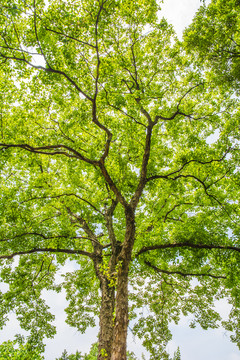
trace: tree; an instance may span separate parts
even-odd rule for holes
[[[105,0],[52,0],[2,0],[0,19],[1,165],[1,278],[10,288],[1,294],[1,327],[6,322],[8,313],[14,310],[22,328],[29,331],[28,346],[44,350],[43,338],[54,336],[53,316],[41,295],[44,289],[58,291],[65,287],[68,301],[67,322],[83,333],[88,326],[95,326],[95,317],[99,316],[98,360],[126,360],[126,340],[129,321],[134,334],[140,338],[153,359],[169,359],[165,346],[172,337],[168,326],[171,321],[178,323],[181,315],[193,314],[192,327],[198,322],[204,329],[218,327],[221,318],[214,308],[215,300],[226,298],[232,306],[230,317],[223,325],[232,333],[232,340],[239,344],[239,262],[240,258],[239,219],[239,103],[228,88],[223,88],[209,80],[202,68],[193,63],[165,20],[158,20],[159,5],[155,0],[115,1]],[[67,274],[62,284],[55,283],[55,273],[68,260],[75,261],[77,270]]]
[[[174,354],[174,356],[173,360],[181,360],[181,356],[179,346],[178,348]]]

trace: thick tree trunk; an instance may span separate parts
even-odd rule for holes
[[[128,280],[129,266],[131,259],[132,250],[134,242],[135,236],[135,222],[134,213],[131,208],[126,210],[126,229],[125,238],[119,258],[119,265],[117,281],[117,289],[115,311],[115,322],[113,336],[113,345],[112,349],[111,360],[126,360],[127,337],[128,321]]]
[[[128,317],[128,264],[122,264],[121,270],[119,270],[117,286],[116,304],[115,317],[115,323],[113,337],[113,344],[112,351],[111,360],[126,360],[126,349],[127,339]]]
[[[101,299],[100,320],[99,344],[98,347],[98,360],[110,360],[112,351],[113,334],[114,324],[114,316],[113,318],[115,303],[115,287],[109,287],[109,282],[105,277],[101,282],[101,289],[102,295]]]

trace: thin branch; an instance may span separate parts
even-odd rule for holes
[[[203,83],[198,83],[200,84],[195,85],[188,90],[180,99],[177,105],[177,109],[170,117],[166,117],[161,115],[156,115],[154,122],[155,125],[157,123],[159,119],[167,121],[173,120],[178,115],[182,115],[188,117],[192,116],[187,114],[186,114],[180,111],[179,108],[183,99],[189,94],[192,90],[201,85],[203,85]]]
[[[146,179],[147,182],[156,179],[166,179],[171,176],[180,172],[188,165],[191,163],[196,162],[194,163],[205,165],[210,164],[214,162],[219,162],[223,161],[229,152],[229,151],[233,149],[230,146],[226,151],[221,158],[217,159],[212,159],[208,161],[202,161],[193,159],[188,161],[182,165],[179,169],[167,174],[163,175],[154,175]]]
[[[0,52],[0,57],[1,57],[7,60],[13,60],[23,62],[30,66],[31,67],[40,70],[42,70],[49,73],[53,73],[61,75],[67,79],[75,88],[78,92],[82,94],[85,98],[92,102],[94,100],[82,90],[72,78],[63,71],[55,69],[51,67],[47,67],[47,68],[40,65],[35,65],[33,64],[29,61],[24,58],[19,57],[15,56],[8,56]]]
[[[101,13],[103,9],[104,2],[104,0],[100,6],[97,16],[95,26],[95,44],[97,59],[96,73],[95,84],[95,92],[94,96],[92,100],[92,121],[101,129],[105,132],[107,136],[107,140],[105,145],[105,149],[103,154],[101,157],[100,162],[104,162],[107,157],[109,153],[110,145],[112,138],[112,134],[110,130],[105,126],[101,123],[99,121],[97,115],[97,103],[98,89],[98,85],[100,74],[100,64],[101,64],[99,51],[98,40],[98,29]]]
[[[49,68],[51,67],[44,53],[39,39],[37,30],[36,15],[36,1],[34,0],[33,4],[34,10],[34,29],[37,42],[38,45],[41,53],[46,63]]]
[[[104,92],[105,90],[106,96],[107,104],[114,109],[120,112],[124,115],[128,117],[134,121],[136,123],[145,127],[146,128],[148,127],[144,124],[138,121],[132,116],[130,115],[125,111],[114,105],[109,102],[108,97],[108,91],[103,87]]]
[[[53,196],[52,196],[34,197],[20,202],[20,204],[28,202],[34,200],[51,199],[59,198],[61,197],[68,196],[72,196],[77,198],[83,201],[92,207],[94,210],[102,215],[104,214],[99,210],[91,203],[87,200],[83,198],[76,194],[72,193],[67,193],[65,194],[61,194]]]
[[[109,238],[111,242],[113,251],[116,247],[117,240],[116,238],[114,229],[113,224],[113,215],[115,210],[118,203],[118,201],[116,200],[112,200],[111,206],[107,209],[106,210],[104,215],[105,217],[106,222],[106,226],[108,230]]]
[[[97,165],[97,161],[92,160],[85,157],[80,153],[74,149],[68,146],[62,144],[56,145],[43,146],[39,147],[34,147],[28,144],[12,144],[0,143],[0,146],[3,148],[0,150],[4,150],[10,148],[20,148],[26,150],[30,152],[43,154],[48,155],[64,155],[71,158],[76,158],[86,162],[93,165]],[[64,151],[59,151],[56,149],[64,149],[70,152],[70,154]]]
[[[191,203],[182,203],[178,204],[175,204],[172,209],[169,210],[166,214],[163,221],[166,222],[168,218],[168,215],[178,207],[182,206],[183,205],[194,205]]]
[[[15,252],[8,255],[0,255],[0,259],[11,259],[15,257],[16,256],[25,255],[35,253],[45,253],[43,252],[50,253],[60,253],[77,255],[81,255],[86,256],[93,259],[94,258],[94,254],[92,253],[80,250],[63,249],[45,248],[34,248],[34,249],[23,251]]]
[[[112,179],[110,175],[107,170],[103,161],[100,161],[98,164],[99,167],[107,183],[112,191],[116,196],[117,200],[123,205],[125,209],[129,207],[129,205],[119,189],[118,188]]]
[[[15,239],[27,236],[38,236],[44,239],[44,240],[57,239],[65,238],[66,239],[85,239],[90,240],[90,238],[89,237],[79,236],[75,236],[61,235],[47,236],[41,233],[35,232],[26,232],[15,236],[11,238],[6,238],[0,239],[0,242],[11,241]]]
[[[68,207],[66,207],[67,210],[69,214],[72,218],[75,218],[80,225],[80,226],[85,232],[89,238],[92,243],[92,245],[94,249],[95,254],[101,252],[102,248],[102,246],[98,240],[97,236],[95,234],[90,228],[88,224],[85,219],[84,219],[80,216],[72,212],[70,208]]]
[[[60,35],[66,38],[68,38],[77,42],[83,45],[86,45],[90,47],[95,49],[95,45],[93,45],[89,43],[78,39],[72,36],[68,35],[65,34],[65,33],[45,27],[46,30],[53,33]]]
[[[152,246],[144,247],[140,250],[138,252],[135,256],[137,257],[142,254],[146,252],[157,250],[166,249],[183,248],[202,249],[206,249],[211,250],[215,249],[224,250],[229,250],[233,251],[240,252],[240,248],[239,247],[231,246],[226,246],[211,244],[197,244],[191,243],[188,241],[180,243],[173,243],[154,245]]]
[[[209,273],[189,273],[178,271],[170,271],[161,269],[152,264],[148,261],[144,261],[145,264],[155,270],[156,272],[161,273],[167,274],[170,275],[180,275],[184,277],[190,276],[193,277],[209,277],[217,279],[226,279],[226,276],[221,276],[213,275]]]

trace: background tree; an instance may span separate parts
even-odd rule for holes
[[[175,352],[174,355],[173,360],[181,360],[181,356],[179,346],[178,348]]]
[[[5,324],[9,312],[14,310],[22,328],[29,331],[28,346],[43,350],[43,338],[54,336],[53,317],[41,296],[43,289],[60,291],[64,286],[69,302],[67,313],[67,323],[83,332],[95,323],[95,317],[99,316],[98,360],[125,360],[128,322],[133,320],[133,332],[140,338],[153,359],[169,359],[165,346],[172,337],[168,327],[171,321],[178,323],[181,315],[193,314],[191,326],[198,323],[205,329],[220,325],[220,316],[214,309],[215,301],[225,297],[232,306],[229,321],[222,324],[232,332],[232,340],[239,344],[239,208],[239,103],[230,90],[210,81],[201,67],[191,61],[165,20],[158,20],[159,4],[153,0],[120,1],[116,0],[55,1],[3,0],[0,15],[1,159],[1,279],[10,286],[1,296],[1,327]],[[55,273],[68,260],[76,261],[77,270],[66,275],[63,284],[55,284]]]

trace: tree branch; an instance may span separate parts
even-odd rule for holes
[[[0,57],[1,57],[7,60],[13,60],[23,62],[30,66],[31,67],[40,70],[42,70],[49,73],[53,73],[61,75],[67,79],[75,88],[78,92],[82,94],[85,98],[92,102],[94,100],[82,90],[72,78],[63,71],[55,69],[51,67],[49,67],[47,68],[40,65],[35,65],[33,64],[29,61],[24,58],[19,57],[15,56],[8,56],[0,52]]]
[[[147,181],[146,182],[147,176],[147,168],[149,160],[151,147],[151,141],[152,131],[153,125],[148,125],[147,130],[147,132],[145,142],[145,147],[142,161],[140,177],[138,185],[136,190],[132,198],[130,203],[134,210],[136,207],[138,203],[142,193]]]
[[[20,204],[28,202],[34,200],[50,199],[54,199],[66,196],[73,196],[83,201],[92,207],[94,210],[102,215],[104,215],[101,211],[97,209],[94,205],[87,200],[83,198],[76,194],[72,193],[67,193],[65,194],[61,194],[53,196],[51,196],[35,197],[22,201]]]
[[[161,273],[167,274],[170,275],[180,275],[184,277],[190,276],[193,277],[209,277],[217,279],[226,279],[226,276],[220,276],[214,275],[207,273],[189,273],[178,271],[170,271],[161,269],[152,264],[148,261],[144,261],[145,264],[155,270],[156,272]]]
[[[188,161],[182,165],[179,169],[167,174],[163,175],[154,175],[146,179],[147,182],[152,180],[159,179],[166,179],[171,176],[180,172],[188,165],[193,162],[204,165],[210,164],[214,162],[219,162],[223,161],[229,152],[229,151],[233,149],[230,146],[226,151],[221,158],[217,159],[212,159],[208,161],[202,161],[193,159]]]
[[[58,35],[60,35],[66,38],[68,38],[77,42],[83,45],[86,45],[92,48],[96,48],[94,47],[96,46],[89,43],[78,39],[72,36],[68,35],[65,34],[65,33],[45,27],[46,30],[50,32],[54,33]]]
[[[138,253],[134,256],[137,257],[142,254],[149,251],[165,249],[184,248],[184,247],[188,248],[197,249],[206,249],[211,250],[215,249],[224,250],[229,250],[233,251],[240,252],[240,247],[230,246],[226,246],[211,244],[194,244],[187,241],[186,242],[178,243],[174,243],[162,244],[145,247],[138,251]]]
[[[21,234],[13,236],[12,238],[6,238],[0,239],[0,242],[7,242],[12,241],[19,238],[27,236],[37,236],[42,238],[45,240],[60,239],[64,238],[65,239],[80,239],[87,240],[91,241],[92,240],[88,237],[82,236],[76,236],[60,235],[56,235],[52,236],[46,235],[36,232],[26,232]]]
[[[177,110],[170,117],[166,117],[161,115],[156,115],[154,122],[155,125],[157,123],[159,119],[167,121],[173,120],[178,115],[182,115],[188,117],[190,117],[190,115],[184,113],[179,110],[179,108],[183,99],[194,89],[201,85],[203,85],[203,83],[198,83],[200,84],[195,85],[188,90],[180,99],[177,105]]]
[[[99,162],[98,165],[106,181],[110,188],[116,196],[117,200],[123,205],[125,209],[129,207],[129,205],[119,189],[118,188],[112,179],[106,168],[104,163],[103,160]]]
[[[4,150],[10,148],[20,148],[26,150],[30,152],[43,154],[48,155],[64,155],[71,158],[76,158],[93,165],[97,165],[97,161],[95,161],[85,157],[80,153],[74,149],[68,146],[62,144],[56,145],[43,146],[39,147],[34,147],[28,144],[12,144],[0,143],[0,146],[3,148],[0,150]],[[64,151],[59,151],[56,149],[64,149],[68,151],[70,152],[68,153]]]
[[[11,259],[15,257],[16,256],[24,255],[28,254],[45,252],[50,253],[63,253],[68,254],[83,255],[93,259],[95,254],[80,250],[63,249],[45,248],[34,248],[34,249],[23,251],[15,252],[8,255],[0,255],[0,259]]]

